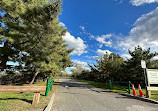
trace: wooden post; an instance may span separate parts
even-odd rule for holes
[[[0,92],[34,92],[34,96],[32,104],[37,104],[39,101],[40,96],[40,92],[45,92],[46,90],[46,86],[10,86],[0,85]]]
[[[112,91],[112,83],[110,79],[109,81],[110,87],[110,91]]]
[[[146,92],[146,97],[149,98],[149,97],[147,88],[148,84],[147,80],[148,81],[147,79],[146,68],[144,68],[144,72],[145,82],[146,88],[145,86]]]
[[[151,97],[151,91],[158,91],[158,87],[147,87],[149,98]]]
[[[151,98],[151,91],[148,91],[148,97]]]
[[[34,105],[38,104],[40,97],[40,92],[36,92],[35,91],[33,100],[32,104]]]

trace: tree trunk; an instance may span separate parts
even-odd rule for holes
[[[6,64],[8,60],[9,54],[9,50],[6,49],[8,49],[8,44],[7,40],[4,44],[4,46],[2,48],[2,56],[0,56],[4,59],[2,59],[0,65],[0,69],[3,71],[6,67],[7,65]],[[7,53],[6,51],[7,50]],[[4,52],[3,53],[3,51],[4,51]]]
[[[34,75],[32,81],[28,84],[32,85],[32,83],[33,83],[35,79],[38,74],[38,73],[37,71]]]
[[[4,57],[6,58],[3,58],[2,62],[0,64],[0,68],[2,72],[6,67],[6,64],[8,60],[8,57]]]

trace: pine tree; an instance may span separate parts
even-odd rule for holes
[[[4,45],[0,50],[1,54],[0,61],[1,61],[0,65],[1,69],[6,69],[7,67],[6,62],[9,61],[18,61],[22,67],[22,65],[24,65],[23,69],[24,69],[30,72],[35,73],[34,74],[33,78],[31,82],[32,84],[34,80],[38,73],[50,74],[48,75],[51,76],[51,74],[56,74],[71,64],[71,60],[69,56],[72,50],[68,50],[64,40],[62,38],[66,31],[63,27],[59,25],[59,23],[58,16],[61,10],[61,2],[56,0],[51,2],[47,0],[15,0],[11,1],[3,0],[0,2],[1,10],[5,14],[0,16],[3,25],[4,23],[4,27],[1,25],[1,40]]]
[[[147,65],[147,67],[148,69],[151,65],[151,58],[152,58],[157,55],[156,51],[155,53],[151,53],[150,50],[150,48],[146,49],[148,50],[144,50],[139,46],[137,47],[135,47],[134,51],[130,51],[129,49],[129,55],[130,53],[131,57],[129,60],[128,58],[127,65],[124,70],[125,70],[126,76],[127,78],[126,79],[130,80],[132,82],[137,84],[141,84],[144,85],[144,79],[145,81],[144,76],[143,69],[141,67],[141,60],[145,60]]]
[[[97,65],[93,64],[94,66],[93,68],[90,64],[89,66],[91,67],[91,72],[94,76],[94,77],[98,79],[98,81],[104,82],[110,80],[121,80],[122,78],[121,67],[122,69],[122,64],[124,64],[123,58],[121,58],[118,54],[112,53],[109,55],[110,54],[106,54],[98,60],[96,60],[97,64],[95,64]]]
[[[14,0],[13,1],[1,0],[0,3],[0,7],[1,12],[0,19],[1,24],[0,35],[1,42],[3,46],[3,47],[0,48],[0,61],[1,61],[0,65],[0,69],[4,69],[7,68],[7,64],[6,66],[7,61],[17,61],[16,56],[18,56],[19,50],[15,50],[16,47],[14,46],[19,44],[21,44],[16,41],[18,36],[22,36],[22,34],[13,29],[19,27],[20,20],[19,22],[19,15],[25,11],[24,5],[21,0],[16,1]],[[15,45],[13,45],[14,43]]]

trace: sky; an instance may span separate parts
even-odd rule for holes
[[[74,48],[74,51],[70,55],[74,64],[80,65],[86,69],[90,69],[87,64],[97,63],[94,60],[102,56],[106,53],[116,53],[125,59],[130,57],[127,50],[133,50],[136,46],[140,45],[144,49],[150,47],[152,52],[158,51],[158,0],[63,0],[62,7],[62,12],[59,18],[61,25],[68,29],[67,33],[63,37],[67,44],[68,44],[68,48]],[[72,73],[69,71],[75,67],[66,68],[67,73]],[[157,55],[154,59],[158,59]]]

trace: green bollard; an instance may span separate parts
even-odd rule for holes
[[[47,79],[46,89],[45,96],[48,96],[49,88],[50,78]]]
[[[54,82],[54,78],[52,78],[50,85],[50,89],[52,92],[52,87]]]
[[[112,83],[110,79],[109,81],[110,87],[110,91],[112,91]]]
[[[129,80],[129,95],[130,93],[130,89],[131,91],[130,84],[131,84]]]

